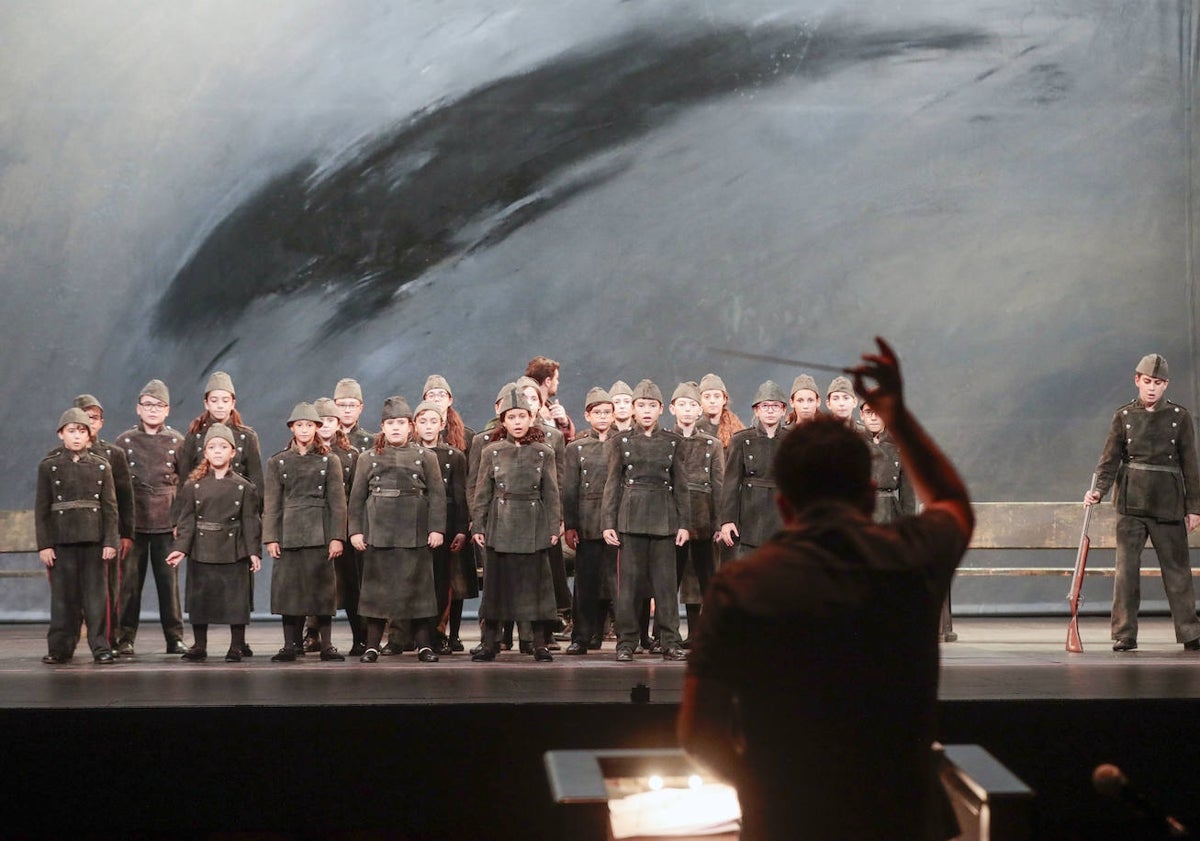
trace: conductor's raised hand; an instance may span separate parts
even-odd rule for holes
[[[854,386],[859,397],[881,416],[886,426],[891,426],[893,422],[904,410],[902,377],[899,362],[893,349],[882,337],[875,337],[880,352],[873,354],[864,354],[861,364],[850,370],[854,378]],[[874,381],[874,386],[868,386],[868,381]]]

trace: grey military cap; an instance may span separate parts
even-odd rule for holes
[[[165,404],[170,404],[170,398],[168,388],[164,382],[158,379],[151,379],[143,388],[139,394],[139,398],[143,396],[149,396]]]
[[[698,403],[701,401],[701,390],[695,382],[689,381],[678,384],[673,393],[671,400],[672,404],[676,400],[682,398],[689,398]]]
[[[343,378],[336,383],[333,400],[344,399],[354,399],[363,402],[363,393],[360,385],[357,380],[350,378]]]
[[[214,423],[207,429],[204,439],[205,447],[212,440],[218,438],[222,439],[228,442],[232,447],[236,447],[235,438],[230,428],[222,423]]]
[[[308,420],[320,426],[323,422],[320,415],[312,403],[304,402],[300,402],[295,405],[286,423],[289,427],[295,422],[301,420]]]
[[[766,402],[778,402],[786,405],[788,401],[788,397],[777,383],[771,380],[767,380],[760,385],[755,393],[751,405],[756,407],[759,403]]]
[[[838,392],[842,392],[853,395],[855,393],[850,379],[844,376],[838,376],[832,380],[826,392],[826,396]]]
[[[69,424],[80,424],[90,429],[90,420],[82,408],[77,407],[73,407],[64,411],[60,417],[58,426],[56,431],[61,432],[64,427]]]
[[[620,395],[632,396],[633,392],[630,386],[622,380],[617,380],[608,390],[610,397],[614,397]]]
[[[800,374],[794,379],[791,390],[791,396],[795,396],[796,393],[802,390],[810,390],[815,394],[819,395],[820,393],[818,386],[814,378],[808,374]]]
[[[433,374],[428,377],[422,390],[422,397],[431,390],[436,389],[441,389],[446,391],[449,395],[453,396],[453,393],[446,379],[441,374]]]
[[[74,399],[72,405],[76,408],[85,410],[91,407],[98,408],[103,415],[104,408],[98,399],[93,395],[84,393],[78,396]]]
[[[403,396],[395,395],[387,398],[384,402],[381,418],[381,421],[397,418],[412,418],[412,413],[406,400]]]
[[[206,385],[204,393],[206,397],[210,392],[218,390],[225,391],[236,397],[236,394],[232,380],[228,373],[221,371],[216,371],[211,374]]]
[[[1169,380],[1169,373],[1168,364],[1165,358],[1158,354],[1148,354],[1142,358],[1135,369],[1135,372],[1141,374],[1165,380]]]
[[[595,406],[604,403],[612,404],[612,399],[609,393],[601,387],[592,387],[587,394],[585,402],[585,410],[589,411]]]
[[[338,413],[335,401],[331,398],[327,397],[320,397],[314,403],[314,407],[317,413],[321,417],[337,417]]]
[[[698,387],[700,392],[715,390],[719,390],[727,395],[728,391],[722,379],[714,373],[707,373],[701,379]]]
[[[632,396],[635,401],[639,399],[648,399],[663,403],[663,396],[661,390],[655,383],[648,379],[643,379],[632,389]]]
[[[427,400],[422,400],[416,407],[413,413],[413,417],[415,418],[426,411],[434,411],[438,416],[444,420],[444,415],[440,407],[436,404]]]

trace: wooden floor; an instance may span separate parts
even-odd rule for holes
[[[376,664],[322,662],[313,654],[293,663],[273,663],[268,659],[280,646],[280,631],[274,623],[252,623],[247,634],[256,656],[237,664],[225,664],[221,655],[227,645],[224,629],[214,628],[210,638],[211,660],[196,665],[165,654],[157,627],[143,628],[138,655],[111,666],[96,666],[81,648],[79,657],[65,666],[46,666],[39,661],[45,650],[45,625],[0,625],[0,708],[114,708],[349,705],[579,703],[629,703],[631,689],[640,682],[650,689],[650,704],[677,704],[686,665],[640,654],[632,664],[615,663],[612,645],[583,657],[556,656],[553,663],[538,663],[516,652],[503,652],[495,663],[473,663],[466,653],[445,657],[437,664],[420,664],[412,654],[380,658]],[[1175,641],[1168,618],[1143,619],[1138,651],[1118,654],[1111,651],[1106,617],[1082,620],[1084,654],[1065,653],[1065,622],[1060,619],[957,618],[958,641],[942,645],[942,701],[1177,699],[1200,697],[1200,653],[1186,652]],[[335,643],[349,644],[341,639],[346,627],[335,624]],[[463,639],[469,649],[478,639]]]

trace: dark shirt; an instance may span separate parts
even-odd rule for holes
[[[938,782],[931,745],[934,740],[939,658],[937,637],[942,601],[968,542],[952,516],[937,509],[890,525],[879,525],[846,504],[830,503],[811,507],[797,527],[783,531],[737,564],[726,565],[712,578],[688,663],[689,673],[728,688],[735,696],[734,738],[745,743],[744,766],[737,780],[744,817],[743,838],[879,839],[940,839],[952,835],[942,831],[948,805]]]

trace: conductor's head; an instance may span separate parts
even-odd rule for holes
[[[812,421],[794,428],[783,438],[775,458],[775,473],[778,491],[778,502],[785,522],[791,521],[804,509],[816,503],[838,501],[853,505],[869,515],[874,508],[875,496],[871,473],[871,456],[866,444],[860,434],[851,429],[840,419],[819,415]]]

